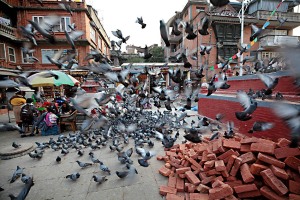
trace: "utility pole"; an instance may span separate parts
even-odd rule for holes
[[[241,40],[241,45],[243,44],[244,36],[244,0],[242,0],[242,8],[241,13],[242,11],[241,15],[242,14],[241,18],[240,22],[241,20],[241,37],[240,42]],[[242,76],[243,74],[243,62],[242,64],[243,58],[243,53],[240,57],[240,63],[241,61],[240,66],[240,70],[239,75]]]

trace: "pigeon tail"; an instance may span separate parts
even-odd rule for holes
[[[272,93],[272,89],[268,89],[265,91],[265,95],[271,95]]]
[[[147,25],[143,23],[142,25],[142,29],[144,29],[146,26]]]
[[[202,35],[208,35],[209,33],[207,30],[201,29],[200,28],[199,33]]]

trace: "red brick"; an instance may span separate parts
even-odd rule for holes
[[[163,166],[159,169],[159,173],[163,175],[164,176],[169,176],[171,174],[171,170],[167,168],[164,166]]]
[[[184,174],[178,174],[179,177],[183,179],[187,178],[186,177],[186,175]]]
[[[226,170],[225,164],[224,164],[223,160],[216,160],[215,163],[215,167],[216,171],[222,171]]]
[[[238,179],[234,176],[230,176],[225,179],[228,181],[236,181]]]
[[[192,171],[188,171],[186,172],[185,173],[186,177],[191,183],[195,185],[199,185],[201,181],[199,179]]]
[[[274,150],[275,156],[278,159],[285,158],[291,156],[296,156],[300,155],[300,149],[298,148],[291,148],[287,147],[283,147],[281,148],[277,148]]]
[[[289,190],[291,193],[300,194],[300,182],[292,181],[294,180],[289,180]]]
[[[222,174],[219,172],[215,170],[217,169],[211,169],[213,170],[208,170],[210,171],[205,172],[207,176],[216,175]]]
[[[198,163],[193,159],[186,156],[185,158],[193,165],[194,165],[198,168],[200,168],[198,169],[202,168],[199,163]]]
[[[217,140],[211,142],[213,147],[212,151],[214,151],[212,152],[216,154],[219,153]]]
[[[221,175],[226,178],[229,177],[229,174],[227,170],[223,170],[225,171],[221,171]]]
[[[276,143],[268,139],[260,138],[259,137],[257,142],[259,143],[263,143],[266,144],[264,143],[272,144],[276,146]]]
[[[205,185],[201,184],[199,184],[196,189],[198,192],[203,193],[208,193],[209,189],[211,189],[211,188]]]
[[[231,195],[227,197],[226,196],[225,200],[239,200],[233,195]]]
[[[300,200],[300,195],[298,195],[290,193],[289,196],[289,200]]]
[[[230,157],[227,157],[223,159],[224,163],[227,163]],[[237,158],[240,154],[236,151],[234,151],[233,155],[237,156]]]
[[[258,142],[258,138],[254,137],[250,137],[252,138],[244,138],[239,142],[242,144],[248,144]]]
[[[254,177],[251,173],[249,167],[250,166],[246,163],[245,163],[241,165],[240,170],[242,178],[245,183],[249,183],[254,181],[255,178]]]
[[[218,147],[219,153],[221,153],[225,152],[225,150],[223,146],[223,143],[222,139],[218,139],[217,141],[217,145]]]
[[[190,200],[190,193],[184,193],[185,195],[185,200]]]
[[[295,157],[287,157],[284,161],[285,164],[293,169],[298,170],[298,168],[300,165],[300,159],[299,159]]]
[[[287,138],[279,138],[277,144],[277,146],[282,147],[286,147],[290,145],[291,143],[291,141],[286,139]]]
[[[161,187],[160,185],[159,192],[160,194],[164,196],[168,194],[166,193],[176,194],[177,190],[178,189],[174,188],[162,185]]]
[[[170,157],[170,161],[179,165],[181,164],[181,160],[177,159],[173,157]]]
[[[278,195],[268,187],[266,186],[264,186],[260,188],[260,191],[263,196],[270,200],[285,200],[288,198],[282,197]]]
[[[229,159],[226,166],[226,169],[229,173],[233,165],[235,160],[237,157],[236,155],[231,155],[229,158]]]
[[[264,180],[266,184],[270,187],[278,194],[282,196],[283,195],[287,193],[288,191],[287,187],[285,186],[283,182],[282,182],[275,176],[271,170],[272,169],[267,169],[261,172],[260,173]]]
[[[190,149],[188,153],[188,155],[190,158],[197,159],[198,154],[192,149]]]
[[[298,173],[294,172],[295,171],[289,168],[287,168],[286,172],[288,173],[289,177],[289,179],[294,180],[298,182],[300,182],[300,175]]]
[[[230,175],[235,176],[237,173],[239,169],[242,162],[242,159],[240,158],[236,158],[234,162],[233,166],[230,172]]]
[[[249,144],[242,144],[240,150],[240,152],[243,152],[241,153],[246,152],[251,152],[251,148],[250,150],[251,145]]]
[[[172,177],[170,176],[168,180],[168,185],[166,186],[176,188],[176,182],[177,178],[176,177]]]
[[[250,168],[250,172],[255,175],[260,175],[260,172],[266,169],[268,169],[268,167],[264,165],[253,163],[255,164],[251,164]]]
[[[216,154],[210,153],[212,154],[208,154],[207,157],[208,161],[212,160],[216,160]]]
[[[299,175],[300,173],[300,167],[299,165],[298,169]]]
[[[186,172],[187,171],[191,171],[191,167],[182,167],[184,168],[180,168],[176,169],[176,173],[178,174],[182,174]]]
[[[211,168],[214,166],[215,162],[214,160],[210,160],[212,161],[207,161],[204,163],[204,167]]]
[[[223,147],[235,149],[240,149],[241,145],[241,143],[237,141],[233,140],[223,140]]]
[[[209,195],[207,194],[194,193],[190,193],[189,196],[190,200],[209,200]]]
[[[269,143],[252,143],[250,147],[251,151],[256,152],[261,152],[270,154],[274,154],[274,152],[276,144],[274,143],[275,144]]]
[[[235,186],[233,188],[236,193],[240,193],[247,192],[251,191],[258,190],[256,185],[254,184],[245,184],[241,185]]]
[[[185,191],[191,193],[193,193],[195,191],[196,187],[196,186],[190,183],[185,183]]]
[[[171,164],[169,163],[165,163],[165,167],[169,169],[171,169]]]
[[[214,181],[212,184],[212,188],[219,187],[224,184],[222,181],[218,180]]]
[[[207,149],[206,151],[205,149],[202,154],[202,161],[208,161],[207,157],[208,153]]]
[[[209,176],[211,177],[207,177],[202,180],[201,183],[205,185],[213,181],[216,177],[217,176]]]
[[[178,192],[184,192],[184,179],[177,177],[176,184],[176,188]]]
[[[243,184],[241,180],[238,180],[234,181],[228,181],[223,183],[230,185],[229,186],[233,188],[233,187],[238,186]]]
[[[256,158],[252,152],[248,152],[248,153],[243,154],[238,157],[242,159],[242,163],[252,163],[256,161]]]
[[[167,193],[166,198],[166,200],[184,200],[185,198],[184,197],[169,193]]]
[[[200,179],[202,180],[206,178],[207,178],[207,176],[205,172],[200,172],[199,175]]]
[[[259,190],[255,190],[253,191],[246,192],[240,193],[238,193],[238,197],[241,198],[250,198],[257,197],[261,196],[261,194]]]
[[[198,169],[195,165],[191,165],[192,172],[193,171],[194,171]]]
[[[211,182],[219,181],[223,182],[224,180],[222,176],[218,176]]]
[[[258,159],[266,163],[276,166],[280,168],[284,168],[285,167],[285,163],[278,160],[273,157],[260,153],[258,155]]]
[[[163,160],[163,156],[157,156],[157,160],[162,161]]]
[[[165,152],[166,156],[170,156],[177,157],[177,156],[176,152],[167,151]]]
[[[219,160],[222,160],[229,156],[233,155],[234,154],[234,150],[232,149],[229,150],[222,154],[217,157]]]
[[[277,167],[273,165],[271,165],[270,168],[276,177],[277,176],[279,178],[286,180],[287,180],[289,176],[285,170]]]
[[[233,194],[233,190],[229,185],[225,184],[217,188],[213,188],[209,190],[209,198],[210,200],[221,199],[229,196]]]

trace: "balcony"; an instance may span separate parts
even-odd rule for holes
[[[277,14],[272,16],[270,19],[272,21],[277,21],[277,16],[281,17],[282,18],[287,18],[287,22],[286,23],[300,23],[300,13],[288,12],[277,12]],[[261,20],[266,20],[271,16],[271,12],[269,11],[258,11],[252,14],[252,15],[258,19]],[[298,26],[300,24],[296,25]]]
[[[0,35],[7,37],[14,40],[16,39],[16,28],[11,27],[3,24],[0,24]]]
[[[261,37],[259,43],[260,41],[260,47],[277,47],[283,45],[295,46],[299,44],[299,37],[297,36],[291,36],[273,35],[267,35],[263,37]]]

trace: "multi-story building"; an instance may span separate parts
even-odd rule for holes
[[[209,66],[212,66],[219,62],[218,56],[228,59],[238,52],[237,44],[241,36],[241,15],[240,10],[243,4],[236,2],[232,2],[222,7],[212,7],[207,0],[189,0],[181,12],[176,12],[166,23],[170,31],[175,20],[178,19],[193,25],[197,37],[192,40],[188,40],[182,24],[178,25],[182,33],[179,37],[170,32],[169,40],[171,44],[170,48],[165,48],[165,57],[167,61],[171,57],[177,56],[182,53],[186,54],[189,62],[195,67],[200,66],[205,63]],[[284,1],[270,20],[270,24],[264,32],[259,36],[259,41],[252,46],[250,51],[243,54],[245,56],[250,55],[256,55],[261,59],[269,56],[269,58],[275,56],[274,49],[283,43],[287,42],[297,44],[300,38],[292,35],[292,30],[300,24],[300,13],[295,13],[290,1]],[[276,7],[280,1],[268,0],[252,0],[250,4],[248,5],[244,15],[244,20],[243,43],[249,44],[252,32],[250,24],[254,24],[261,28]],[[205,16],[209,19],[208,35],[202,35],[197,31],[202,28],[202,20]],[[200,45],[208,46],[212,46],[211,54],[200,55]],[[280,27],[277,17],[287,18],[287,21]],[[264,51],[254,51],[263,46]],[[231,63],[239,64],[237,58]],[[190,59],[193,55],[198,59]],[[166,45],[162,40],[162,46]]]
[[[110,41],[106,32],[94,8],[86,4],[84,0],[65,1],[51,0],[43,0],[41,4],[34,0],[0,0],[0,66],[13,69],[31,70],[52,69],[59,69],[46,58],[47,55],[51,57],[59,50],[63,50],[63,54],[66,53],[72,49],[66,38],[65,31],[71,32],[69,25],[75,24],[76,30],[80,30],[85,33],[75,41],[76,51],[76,58],[79,65],[84,65],[88,62],[85,58],[88,52],[92,49],[96,49],[110,58]],[[26,26],[29,20],[39,23],[43,22],[47,16],[58,16],[59,20],[52,28],[56,41],[54,45],[50,43],[39,34],[35,37],[37,42],[37,46],[32,45],[31,49],[36,50],[31,54],[40,61],[33,63],[31,63],[26,60],[21,48],[24,42],[29,42],[29,40],[24,38],[21,33],[20,26]],[[59,2],[70,6],[71,12],[63,9],[59,6]]]

